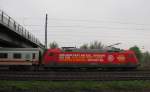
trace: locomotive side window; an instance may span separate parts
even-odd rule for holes
[[[21,53],[14,53],[13,56],[14,59],[21,59]]]
[[[0,53],[0,58],[8,58],[8,54],[6,53]]]

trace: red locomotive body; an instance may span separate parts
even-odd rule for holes
[[[129,50],[119,51],[110,51],[94,49],[87,50],[79,49],[61,49],[58,48],[54,49],[48,49],[45,53],[43,58],[43,62],[42,62],[45,66],[50,67],[80,67],[97,68],[107,68],[105,67],[111,68],[115,67],[116,68],[136,68],[138,64],[138,61],[133,51]]]

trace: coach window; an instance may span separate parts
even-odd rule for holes
[[[8,54],[6,53],[0,53],[0,58],[8,58]]]
[[[21,59],[21,53],[14,53],[13,56],[14,59]]]
[[[35,53],[32,53],[32,59],[35,59]]]
[[[31,57],[30,53],[28,53],[25,55],[25,59],[28,59],[26,60],[31,59]]]

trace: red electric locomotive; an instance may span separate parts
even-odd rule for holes
[[[57,68],[103,68],[118,68],[135,69],[138,65],[138,61],[133,51],[129,50],[125,50],[113,51],[109,50],[91,49],[85,49],[69,48],[65,48],[59,49],[61,48],[56,48],[54,49],[48,49],[45,53],[43,57],[42,65],[43,63],[44,67]]]

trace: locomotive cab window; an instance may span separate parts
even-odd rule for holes
[[[8,54],[6,53],[0,53],[0,58],[8,58]]]
[[[14,53],[13,56],[14,59],[21,59],[21,53]]]
[[[133,54],[129,54],[128,57],[130,58],[134,58],[134,55]]]
[[[49,55],[50,56],[54,56],[54,53],[50,52]]]

